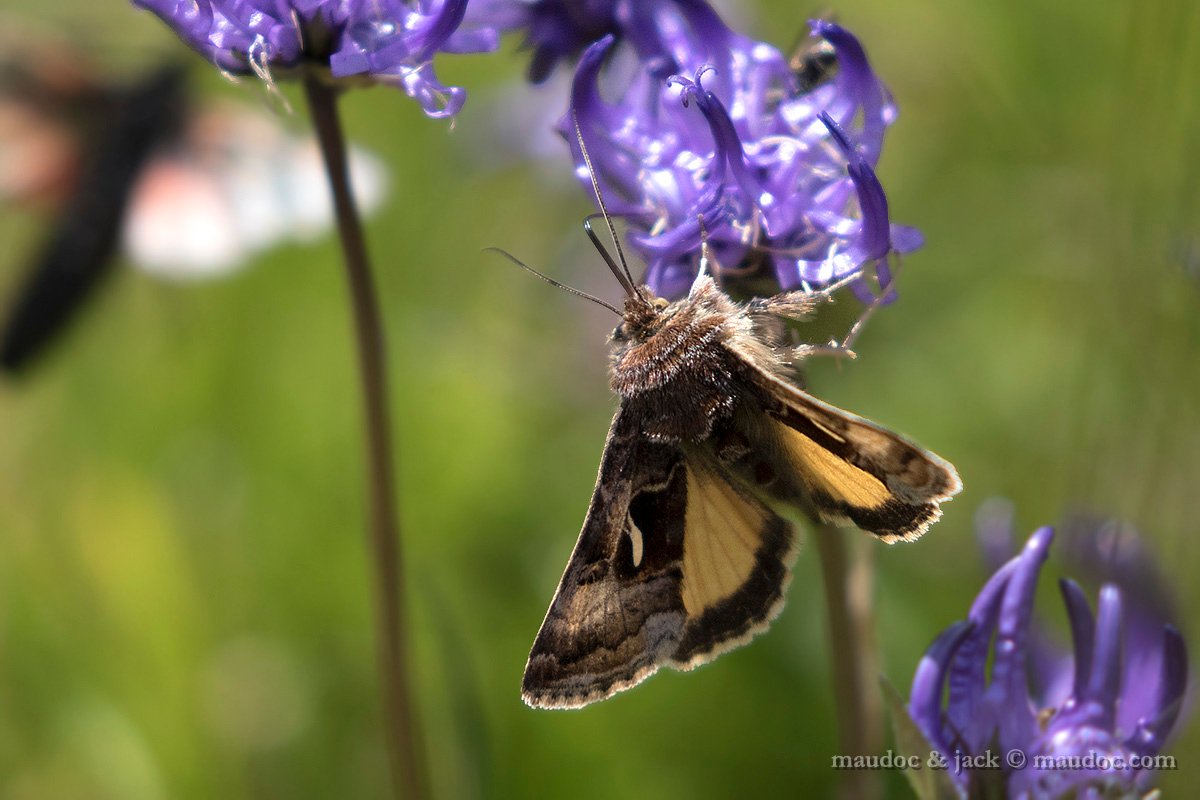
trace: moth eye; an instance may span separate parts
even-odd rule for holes
[[[615,328],[611,336],[612,341],[623,342],[629,339],[626,323],[623,323]]]
[[[663,310],[669,305],[669,301],[664,298],[655,298],[653,305],[655,309],[659,310]]]

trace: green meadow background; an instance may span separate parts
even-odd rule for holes
[[[227,280],[171,285],[121,265],[65,339],[30,374],[0,382],[0,798],[385,798],[386,792],[364,532],[359,402],[343,274],[332,237],[276,248]],[[955,462],[967,487],[921,542],[888,547],[846,532],[874,553],[881,669],[905,695],[920,654],[941,629],[963,616],[986,575],[972,533],[979,503],[998,494],[1014,501],[1020,535],[1081,509],[1130,521],[1143,530],[1179,600],[1183,634],[1200,654],[1200,521],[1195,513],[1200,467],[1200,7],[1191,2],[972,3],[848,0],[834,10],[861,39],[901,108],[879,168],[896,220],[922,228],[928,244],[904,262],[899,302],[875,315],[852,363],[813,363],[809,381],[819,396],[901,430]],[[441,74],[473,95],[455,125],[429,120],[400,92],[379,88],[347,95],[344,118],[352,139],[380,155],[391,171],[391,199],[367,225],[387,322],[399,459],[399,486],[421,731],[437,798],[829,796],[836,734],[820,577],[812,547],[802,550],[785,611],[766,636],[692,674],[666,673],[601,705],[565,714],[529,710],[518,697],[525,658],[582,522],[613,403],[605,373],[609,313],[532,279],[481,248],[499,245],[558,278],[615,301],[621,293],[579,229],[592,204],[569,178],[565,147],[538,162],[519,153],[537,102],[566,105],[563,95],[521,86],[526,59],[509,40],[500,54],[443,58]],[[115,75],[182,49],[156,20],[116,0],[35,5],[3,0],[0,12],[80,38]],[[11,293],[47,220],[11,207],[0,218],[0,292]],[[768,0],[737,6],[738,26],[788,48],[813,8]],[[1200,731],[1191,719],[1171,746],[1180,767],[1161,781],[1169,796],[1194,786],[1200,765]],[[269,106],[254,81],[232,86],[192,57],[202,92]],[[1053,626],[1064,627],[1053,559],[1041,581],[1040,609]],[[902,777],[883,776],[888,797],[910,796]],[[855,311],[849,299],[832,312],[841,325]]]

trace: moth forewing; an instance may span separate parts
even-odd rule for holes
[[[526,704],[543,708],[577,708],[636,685],[663,666],[688,670],[742,644],[764,629],[781,610],[796,550],[794,531],[784,519],[729,475],[709,454],[650,441],[636,431],[623,408],[614,420],[587,519],[532,649],[521,689]]]
[[[742,413],[737,418],[756,457],[741,465],[733,465],[739,475],[777,501],[801,508],[821,521],[858,527],[890,543],[916,540],[941,516],[940,505],[961,490],[961,482],[952,464],[875,423],[820,401],[770,373],[760,372],[759,378],[761,413]]]
[[[733,323],[723,345],[736,354],[746,370],[737,388],[736,410],[714,441],[732,438],[746,443],[734,458],[725,458],[733,472],[772,500],[803,509],[820,520],[837,524],[854,524],[889,543],[915,540],[941,515],[940,504],[960,492],[962,483],[952,464],[878,424],[820,400],[795,386],[788,378],[781,347],[765,341],[760,328]],[[798,306],[790,299],[777,306],[770,301],[746,306],[746,311],[759,310],[766,313]],[[730,316],[736,320],[749,316],[724,298],[737,311]],[[707,294],[715,290],[711,287],[698,287]]]
[[[677,469],[681,456],[677,449],[643,438],[623,409],[616,413],[607,439],[594,492],[582,530],[532,648],[523,679],[522,696],[527,705],[545,708],[577,708],[637,684],[667,660],[683,626],[685,613],[678,588],[684,522],[682,473]],[[639,540],[641,553],[635,560],[634,536]]]

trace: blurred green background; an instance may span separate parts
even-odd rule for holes
[[[342,269],[329,237],[312,246],[279,247],[228,280],[176,286],[122,267],[40,369],[0,385],[0,798],[385,797],[386,790],[364,544],[359,403]],[[1079,509],[1129,520],[1145,531],[1181,601],[1183,634],[1200,653],[1197,494],[1200,464],[1200,9],[1195,3],[978,3],[846,1],[834,10],[862,40],[901,108],[879,168],[896,220],[921,227],[929,243],[905,262],[898,303],[874,317],[849,364],[814,363],[810,383],[822,397],[905,432],[956,463],[967,488],[920,544],[874,547],[882,671],[905,693],[916,663],[934,635],[964,614],[985,576],[971,530],[977,504],[996,494],[1015,501],[1021,535]],[[620,293],[578,227],[591,203],[566,177],[566,155],[535,165],[494,138],[495,125],[527,125],[522,57],[509,40],[500,55],[444,58],[442,77],[469,87],[473,97],[454,125],[424,119],[415,103],[387,88],[351,93],[344,104],[349,135],[387,160],[394,188],[388,205],[368,223],[390,338],[402,510],[422,731],[437,797],[708,797],[829,794],[836,740],[819,571],[811,547],[801,553],[786,609],[768,635],[692,674],[669,673],[584,712],[535,712],[519,701],[524,660],[582,522],[613,403],[604,371],[609,314],[526,276],[480,248],[500,245],[556,277],[612,300]],[[117,0],[57,3],[40,11],[6,0],[0,10],[61,22],[120,70],[179,49],[159,22]],[[0,217],[0,291],[11,293],[45,220],[11,208]],[[787,48],[813,8],[767,0],[739,6],[733,23]],[[1180,765],[1160,785],[1186,792],[1200,766],[1200,732],[1186,723],[1172,749]],[[254,82],[233,87],[193,58],[204,92],[265,103]],[[1053,561],[1042,581],[1041,611],[1056,624],[1063,622]],[[902,778],[886,775],[889,796],[909,796]]]

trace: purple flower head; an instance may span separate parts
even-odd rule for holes
[[[465,89],[441,85],[433,71],[432,58],[439,51],[479,51],[497,47],[499,33],[485,29],[460,30],[468,0],[430,0],[416,4],[399,0],[133,0],[134,4],[154,12],[189,45],[226,72],[264,76],[310,64],[328,68],[334,78],[356,77],[397,85],[417,101],[430,117],[454,116],[465,101]]]
[[[871,69],[859,41],[831,22],[812,22],[812,32],[834,50],[837,72],[830,80],[801,80],[778,49],[731,32],[707,4],[696,0],[657,0],[618,6],[617,22],[626,47],[613,59],[614,37],[608,37],[587,48],[575,75],[570,111],[560,128],[573,147],[579,179],[591,189],[571,120],[576,117],[611,212],[629,220],[631,243],[647,262],[646,284],[668,299],[684,295],[698,272],[702,226],[723,278],[765,278],[754,294],[822,286],[861,275],[875,265],[881,285],[890,283],[885,260],[890,252],[915,250],[922,240],[915,230],[890,225],[886,197],[873,169],[879,157],[885,128],[895,118],[895,107]],[[602,97],[601,82],[616,80],[623,65],[619,57],[635,61],[611,103]],[[869,297],[865,279],[856,283],[860,296]]]
[[[1136,529],[1127,524],[1077,513],[1061,525],[1059,561],[1088,587],[1116,584],[1124,599],[1126,670],[1132,675],[1158,675],[1162,668],[1161,634],[1164,626],[1177,623],[1176,603],[1166,579]],[[1033,695],[1040,707],[1059,707],[1071,693],[1074,680],[1073,654],[1035,621],[1032,627],[1029,652]],[[1012,555],[1016,548],[1011,504],[997,498],[981,505],[976,522],[976,534],[990,568],[996,568]],[[1123,693],[1118,715],[1118,726],[1126,730],[1135,727],[1139,719],[1152,711],[1157,699],[1153,681],[1130,681]]]
[[[1048,685],[1032,652],[1035,645],[1033,610],[1036,582],[1055,532],[1043,527],[1031,536],[1021,553],[999,568],[978,595],[966,622],[950,627],[931,645],[914,676],[908,712],[931,744],[955,764],[957,755],[996,755],[1000,770],[950,772],[961,790],[978,789],[982,784],[1000,783],[1010,797],[1050,798],[1078,792],[1083,796],[1144,788],[1154,775],[1139,760],[1159,754],[1177,718],[1187,682],[1187,652],[1178,630],[1160,622],[1150,631],[1139,631],[1140,621],[1126,613],[1127,595],[1113,583],[1102,586],[1095,617],[1082,589],[1069,579],[1059,582],[1070,625],[1073,648],[1069,687],[1057,697],[1030,690],[1030,685]],[[1158,653],[1152,661],[1142,649]]]

